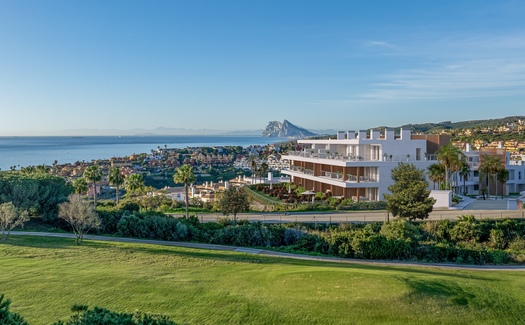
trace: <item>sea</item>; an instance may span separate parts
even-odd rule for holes
[[[71,163],[78,161],[89,161],[114,157],[122,157],[142,153],[149,153],[159,147],[178,148],[210,146],[230,146],[228,145],[247,147],[251,145],[264,145],[287,140],[282,138],[273,138],[257,136],[152,136],[87,136],[83,137],[59,136],[34,136],[0,137],[0,170],[8,170],[15,165],[17,170],[21,167],[43,165],[52,165],[55,160],[60,164]]]

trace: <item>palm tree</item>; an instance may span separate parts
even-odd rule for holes
[[[119,195],[120,197],[119,191],[120,187],[124,184],[125,180],[125,177],[121,172],[119,167],[115,167],[110,170],[109,177],[108,179],[110,184],[115,186],[116,188],[116,203],[118,206],[119,202]]]
[[[251,159],[252,178],[252,184],[254,184],[255,180],[255,175],[257,171],[257,164],[254,156],[252,156]]]
[[[460,175],[463,179],[463,195],[465,195],[467,194],[466,185],[466,179],[467,181],[471,171],[470,165],[465,161],[463,162],[462,163],[459,172]]]
[[[482,174],[485,178],[487,191],[487,194],[490,198],[490,180],[493,176],[497,175],[497,171],[504,168],[501,161],[498,157],[490,155],[484,154],[482,157],[481,165],[479,169]],[[496,200],[497,198],[497,183],[496,185]]]
[[[89,183],[93,184],[93,190],[94,206],[96,207],[97,202],[96,200],[97,198],[96,183],[101,180],[101,174],[99,166],[95,165],[91,165],[86,168],[83,175],[84,179]]]
[[[433,188],[435,191],[435,187],[436,181],[438,184],[438,189],[440,188],[441,182],[444,178],[445,170],[443,166],[438,164],[433,164],[428,167],[428,175],[429,179],[433,182]]]
[[[185,193],[186,216],[186,218],[189,218],[189,203],[188,190],[189,184],[191,184],[195,182],[195,176],[193,170],[193,169],[190,165],[186,164],[178,168],[174,176],[174,182],[177,183],[184,183]]]
[[[82,194],[87,193],[88,189],[88,184],[84,178],[78,178],[73,181],[73,187],[75,191],[76,194]]]
[[[503,184],[508,180],[509,174],[508,170],[507,170],[504,168],[500,168],[497,172],[497,178],[498,182],[502,184],[502,190],[501,197],[503,200],[504,192],[505,192],[503,189]]]
[[[144,180],[142,175],[140,174],[131,174],[125,181],[125,186],[127,193],[131,194],[134,193],[138,192],[144,188]]]
[[[264,178],[264,176],[268,173],[269,167],[267,163],[265,162],[263,163],[262,163],[259,170],[260,172],[261,177]]]
[[[456,147],[451,144],[442,147],[437,151],[437,155],[438,163],[445,167],[445,189],[452,190],[451,183],[451,174],[457,171],[462,161],[465,160],[465,155],[461,152],[459,148]]]

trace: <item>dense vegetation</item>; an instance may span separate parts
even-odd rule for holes
[[[76,246],[73,239],[13,236],[6,242],[0,242],[0,283],[3,293],[12,300],[11,310],[22,315],[31,324],[50,324],[58,320],[67,321],[71,304],[103,306],[118,313],[131,313],[138,308],[143,312],[164,314],[180,324],[454,324],[520,324],[525,317],[523,289],[525,281],[522,272],[502,272],[467,270],[449,270],[415,267],[377,266],[290,260],[272,257],[239,253],[142,244],[85,241],[83,245]]]
[[[382,259],[415,260],[429,262],[444,262],[478,264],[525,263],[525,221],[512,219],[479,221],[471,216],[462,216],[456,223],[448,220],[438,221],[429,221],[414,223],[399,219],[387,223],[318,225],[293,223],[289,224],[265,224],[258,222],[253,223],[243,220],[236,223],[228,219],[221,220],[217,223],[201,223],[196,217],[184,218],[175,218],[152,212],[144,213],[135,212],[122,214],[118,211],[105,208],[98,210],[102,220],[101,233],[130,237],[167,240],[187,241],[242,246],[269,247],[285,251],[323,254],[341,257],[365,259]]]
[[[54,221],[58,213],[58,204],[66,201],[68,196],[74,190],[71,186],[67,184],[63,178],[42,173],[37,173],[27,174],[12,172],[0,172],[0,203],[12,202],[18,208],[28,211],[31,216],[39,216],[48,221]]]

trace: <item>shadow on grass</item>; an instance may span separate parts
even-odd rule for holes
[[[406,285],[411,290],[407,297],[410,301],[418,301],[424,297],[428,297],[440,300],[445,304],[457,306],[468,306],[476,296],[464,290],[456,283],[444,280],[430,280],[414,279],[399,277],[395,277]]]

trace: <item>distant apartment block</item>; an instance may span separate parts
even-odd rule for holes
[[[351,198],[356,201],[377,201],[383,199],[383,194],[388,193],[388,187],[393,184],[391,177],[391,171],[401,162],[414,164],[417,168],[426,170],[431,165],[437,163],[437,157],[436,152],[443,146],[448,144],[450,140],[449,135],[413,135],[410,130],[401,129],[400,134],[395,134],[394,129],[386,129],[382,135],[379,130],[362,131],[339,131],[335,139],[313,140],[297,140],[303,149],[299,151],[293,151],[281,157],[290,163],[290,167],[283,169],[282,173],[289,176],[292,183],[316,192],[331,192],[333,196]],[[467,194],[476,195],[480,193],[479,163],[484,154],[501,155],[509,174],[509,179],[506,184],[500,186],[506,193],[515,193],[525,190],[524,172],[525,166],[511,163],[509,154],[502,148],[496,148],[491,151],[471,151],[469,148],[464,152],[471,167],[471,173],[465,180],[465,186]],[[463,179],[459,176],[454,179],[455,191],[463,194]],[[429,181],[429,190],[433,189],[433,184]]]

